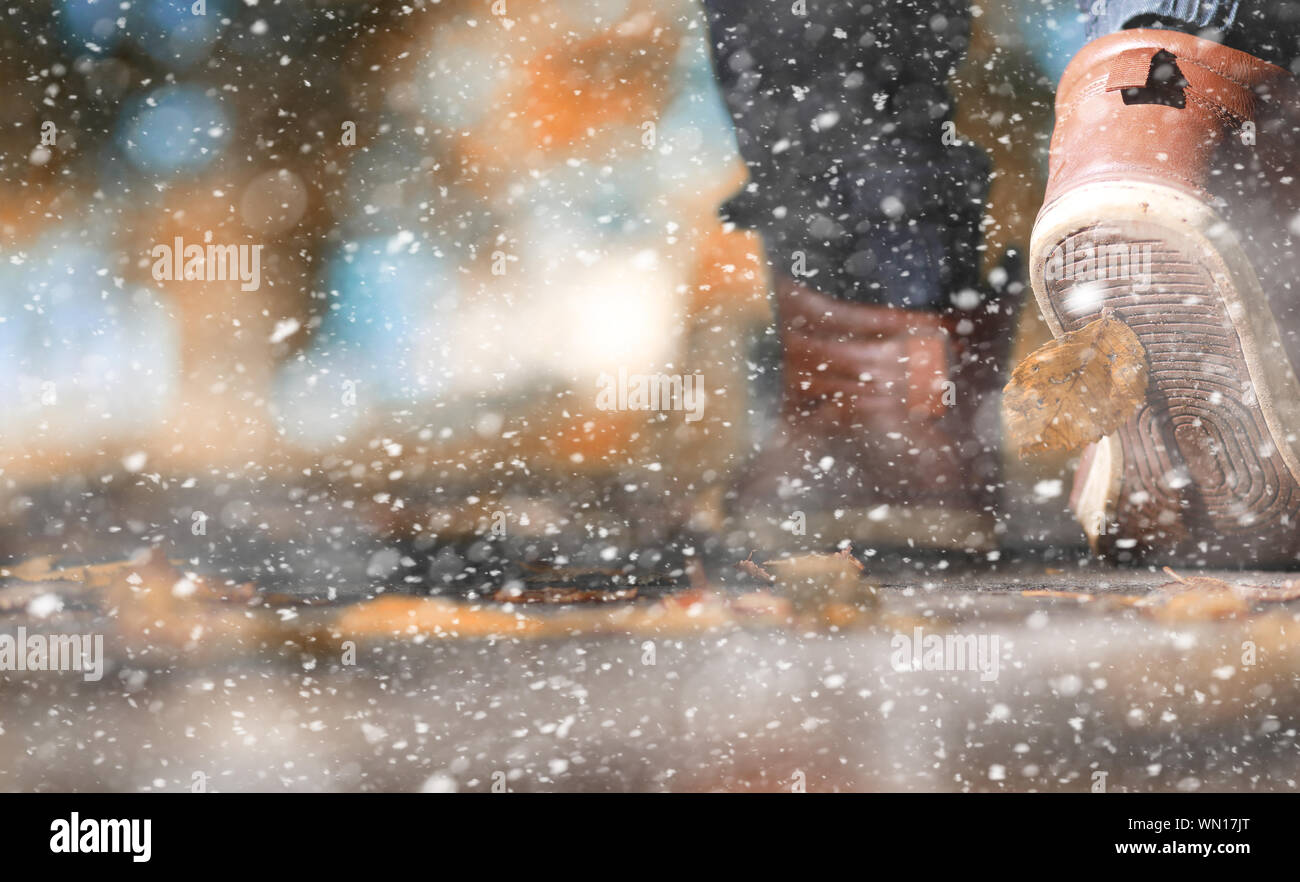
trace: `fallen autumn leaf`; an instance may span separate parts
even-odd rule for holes
[[[1113,432],[1138,408],[1144,397],[1148,380],[1147,362],[1139,339],[1125,324],[1106,312],[1098,319],[1034,351],[1017,366],[1004,390],[1003,409],[1008,438],[1021,454],[1076,450]]]

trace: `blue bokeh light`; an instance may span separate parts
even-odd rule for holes
[[[88,240],[70,227],[55,227],[22,250],[0,253],[0,373],[12,380],[0,386],[0,408],[10,429],[31,431],[39,424],[46,435],[84,438],[91,427],[111,432],[159,421],[173,401],[180,369],[179,334],[174,320],[155,292],[118,284],[111,271],[119,257],[109,243]]]
[[[113,50],[124,36],[123,30],[118,27],[118,19],[121,14],[118,0],[59,0],[59,20],[61,31],[68,42],[86,49],[93,47],[105,52]]]
[[[204,15],[194,15],[194,0],[144,0],[139,5],[139,20],[133,29],[137,41],[143,50],[157,62],[175,68],[188,68],[207,57],[221,32],[227,9],[226,0],[206,0]]]
[[[228,118],[217,99],[206,95],[202,89],[188,85],[160,87],[137,101],[124,116],[119,133],[119,142],[131,163],[139,170],[150,173],[169,174],[198,171],[209,165],[223,150],[230,137]]]
[[[457,297],[454,265],[447,259],[436,255],[407,232],[388,236],[370,236],[350,246],[331,260],[324,275],[333,302],[306,353],[284,365],[278,378],[275,410],[282,428],[298,441],[318,442],[348,431],[378,403],[399,408],[437,399],[448,390],[452,374],[450,346]],[[344,404],[347,386],[356,387],[361,404],[354,408]]]

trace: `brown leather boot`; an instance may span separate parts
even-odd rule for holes
[[[1297,211],[1300,207],[1300,91],[1292,74],[1244,53],[1189,35],[1165,30],[1129,30],[1091,42],[1071,61],[1058,90],[1047,194],[1033,233],[1030,257],[1033,291],[1056,336],[1083,326],[1107,307],[1138,334],[1152,368],[1147,402],[1117,433],[1083,455],[1071,501],[1095,546],[1120,558],[1238,565],[1295,563],[1300,546],[1300,387],[1292,364],[1297,364]]]
[[[989,368],[999,356],[985,345],[997,337],[976,333],[989,325],[965,313],[952,316],[833,299],[787,279],[777,284],[776,306],[784,353],[782,411],[778,429],[746,471],[738,487],[735,510],[741,524],[760,547],[810,550],[832,548],[846,539],[859,548],[919,547],[979,551],[995,545],[994,497],[998,481],[999,446],[996,402],[986,393],[999,385]]]

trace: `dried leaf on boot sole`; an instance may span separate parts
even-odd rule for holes
[[[1008,437],[1021,454],[1076,450],[1115,431],[1137,408],[1144,399],[1148,381],[1148,366],[1142,345],[1134,332],[1107,311],[1088,325],[1034,351],[1017,366],[1004,390],[1003,408]]]

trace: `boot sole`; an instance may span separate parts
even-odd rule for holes
[[[1109,549],[1145,548],[1149,556],[1180,560],[1234,564],[1294,561],[1297,517],[1300,508],[1300,389],[1259,281],[1239,240],[1217,213],[1201,199],[1172,187],[1136,182],[1103,182],[1079,186],[1043,209],[1031,239],[1032,285],[1042,313],[1056,338],[1084,326],[1108,307],[1139,336],[1151,367],[1147,401],[1091,461],[1098,474],[1083,474],[1085,489],[1079,498],[1085,529],[1097,541],[1111,528]],[[1057,251],[1078,255],[1087,244],[1107,260],[1098,273],[1048,278],[1048,262]]]

